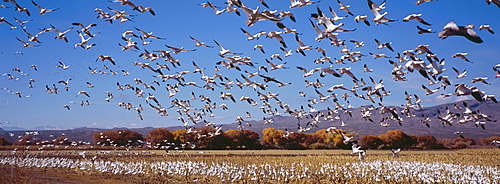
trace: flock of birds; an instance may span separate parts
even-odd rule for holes
[[[118,102],[119,107],[134,111],[140,120],[144,120],[143,111],[152,110],[161,116],[177,116],[177,120],[191,132],[196,133],[195,124],[203,124],[216,128],[218,132],[198,137],[219,135],[223,126],[209,121],[209,117],[216,117],[215,113],[216,109],[229,110],[234,106],[242,106],[247,105],[258,108],[266,116],[288,115],[297,119],[297,132],[307,132],[322,122],[335,121],[343,122],[341,126],[347,125],[340,119],[341,114],[353,115],[354,106],[349,102],[355,99],[370,104],[361,106],[360,114],[365,120],[373,122],[372,113],[377,112],[386,116],[380,121],[380,126],[389,126],[391,121],[402,125],[405,118],[421,118],[421,122],[430,127],[428,117],[415,115],[422,107],[423,100],[416,94],[405,92],[405,103],[401,105],[401,109],[383,104],[385,97],[393,94],[386,88],[382,79],[376,79],[376,75],[364,79],[352,65],[367,57],[371,57],[376,60],[388,60],[387,66],[392,66],[392,71],[385,72],[395,81],[408,81],[407,74],[418,73],[427,84],[421,85],[424,95],[440,94],[444,98],[454,96],[470,96],[480,102],[490,101],[497,102],[495,95],[486,92],[472,85],[476,83],[490,84],[488,77],[475,77],[468,83],[454,83],[453,78],[459,79],[467,76],[466,70],[462,70],[452,67],[456,75],[448,77],[444,56],[440,56],[427,45],[422,44],[412,49],[400,51],[385,40],[374,39],[376,46],[374,51],[384,50],[392,54],[356,51],[361,47],[366,47],[364,41],[352,39],[346,41],[344,35],[357,30],[344,28],[343,20],[348,18],[367,26],[390,26],[399,20],[387,17],[386,0],[379,4],[371,0],[367,0],[368,8],[373,15],[354,14],[347,5],[339,0],[325,11],[319,5],[310,17],[295,17],[294,12],[306,6],[314,6],[320,1],[300,0],[292,0],[288,10],[267,10],[271,7],[263,0],[258,0],[265,8],[247,6],[243,0],[227,0],[222,8],[209,1],[198,4],[209,12],[214,11],[216,16],[228,13],[242,17],[248,27],[257,26],[260,21],[273,22],[280,31],[262,31],[252,34],[245,28],[240,28],[247,41],[255,41],[264,37],[278,41],[275,46],[284,52],[270,55],[267,50],[274,45],[256,44],[252,49],[269,56],[263,64],[242,53],[233,51],[214,39],[212,44],[203,42],[198,38],[190,37],[196,49],[188,49],[170,44],[164,44],[165,48],[143,49],[153,41],[157,42],[167,39],[160,33],[154,33],[142,28],[134,27],[123,32],[120,36],[123,42],[117,43],[123,52],[140,52],[138,61],[133,62],[133,67],[149,71],[154,77],[148,82],[151,77],[134,78],[130,83],[123,84],[116,81],[116,92],[106,91],[104,100],[108,102],[116,101],[114,93],[131,93],[146,103]],[[0,17],[0,26],[7,24],[12,29],[22,29],[27,39],[16,37],[22,47],[43,47],[41,40],[42,35],[50,34],[68,43],[73,42],[73,49],[94,50],[94,39],[105,33],[95,31],[99,24],[74,22],[70,28],[61,29],[51,24],[36,34],[29,30],[31,20],[23,21],[16,18]],[[129,0],[114,0],[110,2],[122,5],[124,10],[110,8],[96,8],[97,19],[113,24],[122,23],[133,23],[137,13],[149,13],[151,17],[157,15],[153,8],[136,4]],[[478,111],[471,111],[466,103],[455,106],[459,113],[449,109],[444,112],[439,112],[439,119],[443,125],[472,123],[484,129],[486,122],[496,122],[495,118]],[[73,93],[79,98],[87,98],[78,102],[72,101],[61,106],[71,111],[73,103],[88,107],[95,95],[84,89],[75,92],[71,89],[72,77],[43,86],[48,95],[66,92]],[[476,33],[474,25],[459,25],[454,21],[449,21],[438,34],[438,38],[445,39],[451,36],[459,36],[476,43],[482,43],[483,39]],[[197,49],[215,49],[221,60],[217,61],[213,71],[199,66],[196,61],[182,61],[176,58],[181,53],[196,55]],[[111,55],[100,54],[95,60],[105,63],[102,68],[88,67],[90,75],[106,75],[127,76],[132,74],[125,69],[112,70],[111,68],[125,65]],[[308,44],[312,40],[301,40],[305,37],[301,31],[288,27],[298,19],[307,19],[316,34],[315,41],[331,42],[331,47],[316,47]],[[297,96],[309,99],[307,104],[293,107],[275,91],[293,84],[299,90]],[[319,67],[311,68],[298,65],[294,67],[284,59],[294,54],[313,55],[313,51],[322,55],[313,61]],[[301,81],[290,81],[285,77],[273,77],[273,71],[296,70],[303,71],[304,87],[300,85]],[[5,9],[13,7],[16,11],[31,16],[30,7],[19,4],[14,0],[4,0],[5,4],[0,6]],[[16,81],[29,76],[28,70],[15,67],[11,73],[2,74],[8,79]],[[244,115],[237,115],[234,121],[239,123],[238,128],[242,130],[251,125],[250,119],[255,117],[247,110]],[[423,14],[410,14],[402,19],[403,22],[415,21],[424,26],[431,26]],[[352,83],[335,84],[324,90],[327,82],[321,82],[319,78],[327,80],[348,78]],[[58,12],[59,8],[45,8],[32,0],[32,4],[38,8],[41,15]],[[2,87],[4,91],[22,98],[28,97],[21,91],[13,91],[7,87]],[[314,105],[330,101],[333,105],[324,111],[316,109]],[[468,53],[460,52],[451,56],[472,63],[467,57]],[[417,26],[416,34],[431,34],[437,32]],[[59,61],[56,67],[64,71],[72,69],[71,65]],[[495,34],[490,25],[480,25],[478,30],[486,30],[491,34]],[[375,71],[365,63],[361,72],[368,74]],[[500,64],[492,67],[495,73],[494,78],[500,77]],[[238,88],[246,90],[245,95],[238,97],[233,91]],[[68,39],[67,34],[76,34],[79,38],[78,43]],[[330,57],[331,50],[338,50],[342,55],[335,58]],[[159,95],[161,88],[166,89],[169,101],[165,102],[164,94]],[[33,77],[29,82],[28,88],[35,88],[36,81]],[[179,93],[191,94],[189,99],[179,98]],[[437,0],[419,0],[415,4],[430,3]],[[363,151],[353,145],[353,152],[363,155]],[[195,94],[199,91],[189,89],[205,89],[207,94]],[[272,118],[263,117],[264,124],[272,123]],[[295,38],[296,46],[290,43],[289,37]],[[37,64],[31,66],[34,73],[38,71]],[[87,88],[95,88],[91,82],[87,81]],[[492,3],[500,7],[499,1],[486,1]],[[182,70],[186,65],[192,65],[192,69]],[[338,133],[333,126],[328,133]],[[304,91],[314,87],[313,94]],[[450,93],[445,92],[446,88],[455,89]],[[344,135],[345,140],[355,140]],[[311,76],[321,77],[310,80]]]
[[[256,181],[267,181],[274,180],[280,182],[307,181],[302,179],[323,177],[335,179],[362,178],[366,181],[384,181],[438,183],[458,182],[463,183],[497,183],[500,176],[498,167],[459,164],[433,163],[414,161],[384,160],[378,160],[366,162],[340,163],[335,162],[331,163],[313,164],[298,163],[294,162],[285,164],[280,162],[276,162],[245,165],[226,161],[222,162],[212,162],[185,160],[180,159],[168,161],[150,161],[136,160],[128,161],[106,160],[101,158],[112,157],[127,157],[127,154],[117,156],[113,153],[102,152],[95,154],[95,158],[74,159],[63,157],[41,157],[35,154],[21,155],[17,153],[12,156],[0,157],[0,165],[9,165],[21,167],[54,168],[69,168],[83,172],[98,172],[124,175],[149,174],[171,177],[180,177],[191,178],[193,182],[205,182],[208,175],[211,182],[213,177],[218,178],[222,182]],[[84,158],[85,152],[79,152]]]

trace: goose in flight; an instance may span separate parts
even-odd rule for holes
[[[358,155],[359,160],[362,161],[366,158],[366,151],[362,149],[363,148],[355,143],[354,142],[352,146],[352,150],[351,154],[353,154],[357,153]]]
[[[56,67],[58,67],[64,70],[68,69],[71,65],[65,65],[63,62],[59,61],[59,64],[61,65],[56,65]]]
[[[36,3],[32,0],[31,2],[39,9],[40,9],[39,14],[44,15],[46,13],[55,11],[59,9],[60,8],[54,9],[43,8]]]
[[[337,0],[337,1],[340,6],[339,10],[342,10],[347,11],[345,12],[352,16],[354,16],[354,14],[350,11],[349,6],[350,8],[350,5],[346,5],[339,0]]]
[[[362,21],[368,26],[370,26],[370,23],[367,18],[369,16],[365,15],[357,15],[354,19],[358,24],[361,20]]]
[[[392,42],[381,43],[379,40],[375,39],[374,39],[378,46],[375,48],[380,49],[381,49],[385,47],[386,48],[387,48],[393,52],[394,52],[394,50],[391,46],[390,44],[392,44]]]
[[[491,27],[489,26],[491,25],[480,25],[479,28],[479,30],[484,30],[482,29],[486,30],[492,34],[495,34]]]
[[[61,31],[55,27],[51,24],[50,25],[53,29],[53,30],[57,32],[57,34],[55,38],[56,39],[64,39],[65,42],[68,42],[68,40],[65,34],[73,29],[73,27],[68,29],[64,31]]]
[[[482,43],[483,41],[475,31],[473,30],[474,26],[472,25],[463,26],[459,26],[454,22],[456,21],[450,21],[449,23],[445,25],[445,26],[439,34],[439,38],[444,39],[445,39],[449,36],[463,36],[467,38],[469,40],[476,43]]]
[[[72,23],[72,25],[76,25],[81,27],[82,29],[79,31],[84,33],[91,37],[96,36],[91,34],[89,29],[92,27],[96,26],[98,25],[94,23],[87,25],[89,26],[85,26],[81,23],[75,22],[76,23]]]
[[[452,58],[454,58],[458,57],[464,60],[465,61],[472,63],[474,62],[471,62],[466,56],[469,54],[467,53],[457,53],[453,55],[452,54]]]
[[[374,22],[376,22],[376,24],[386,24],[386,22],[393,22],[397,20],[386,18],[385,16],[389,13],[387,12],[382,13],[384,14],[380,14],[380,9],[378,5],[372,1],[370,0],[368,0],[368,4],[370,9],[374,15],[375,17],[371,20]]]
[[[496,5],[500,8],[500,0],[486,0],[487,4],[490,5],[492,3]]]
[[[286,44],[285,43],[284,38],[279,34],[282,34],[282,32],[270,31],[272,32],[267,33],[266,37],[267,36],[269,38],[276,38],[274,39],[278,40],[282,47],[287,48]]]
[[[196,51],[196,49],[190,50],[184,49],[184,47],[178,48],[167,45],[165,45],[167,48],[172,49],[174,54],[177,54],[181,52],[189,52]]]
[[[471,82],[473,83],[480,82],[481,82],[485,84],[489,84],[487,85],[491,84],[486,81],[487,80],[489,79],[486,77],[475,77],[477,78],[473,78]]]
[[[399,157],[401,150],[401,148],[397,148],[399,149],[391,149],[391,150],[393,157]]]
[[[407,22],[411,20],[415,20],[425,25],[430,25],[428,26],[432,25],[427,22],[422,18],[421,19],[422,14],[411,14],[407,16],[403,19],[403,22]]]
[[[419,34],[430,33],[434,33],[436,32],[431,30],[433,29],[425,29],[419,26],[416,26],[418,30],[417,34],[418,33]]]
[[[435,93],[439,91],[439,87],[433,90],[431,90],[425,86],[423,84],[422,87],[426,92],[426,95],[430,95]]]
[[[203,42],[201,42],[194,38],[190,36],[191,39],[195,42],[195,46],[199,47],[202,46],[212,48],[215,46],[211,46],[207,45]]]
[[[99,60],[103,61],[108,60],[114,65],[116,65],[115,61],[114,60],[111,56],[103,55],[99,55],[97,59],[96,60],[96,61]]]
[[[462,78],[466,76],[467,76],[465,68],[462,72],[461,72],[457,69],[453,67],[452,68],[457,74],[456,78]]]
[[[220,56],[229,55],[227,54],[232,55],[240,55],[243,53],[238,53],[232,52],[228,49],[226,49],[220,44],[215,40],[213,40],[216,44],[216,45],[220,47],[221,51],[220,49],[219,54]]]
[[[90,95],[85,91],[79,91],[76,96],[79,96],[80,94],[84,94],[85,96],[90,97]]]
[[[417,5],[419,5],[426,2],[436,1],[438,0],[418,0],[414,3]]]
[[[134,27],[135,29],[143,34],[143,35],[140,37],[144,39],[153,38],[158,39],[165,40],[165,38],[163,38],[153,35],[153,32],[147,32],[140,29],[136,27]]]
[[[23,44],[23,47],[26,47],[24,48],[32,46],[33,47],[37,47],[41,45],[34,45],[28,42],[23,41],[16,37],[17,40]]]

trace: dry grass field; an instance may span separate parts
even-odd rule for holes
[[[138,150],[131,151],[119,150],[111,150],[19,151],[0,151],[0,173],[4,173],[0,179],[0,183],[500,183],[500,149],[466,149],[464,150],[427,151],[413,151],[403,150],[399,157],[393,157],[389,150],[368,150],[366,160],[360,161],[356,155],[350,154],[351,150],[198,150],[172,151],[168,153],[164,151]]]

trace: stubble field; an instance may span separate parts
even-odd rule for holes
[[[465,150],[428,151],[411,151],[403,150],[398,157],[393,157],[389,150],[368,150],[366,160],[360,161],[356,155],[350,154],[351,150],[208,150],[164,151],[138,150],[134,151],[118,150],[91,150],[59,151],[55,150],[33,151],[0,151],[0,171],[3,175],[0,179],[0,183],[500,183],[500,149],[467,149]]]

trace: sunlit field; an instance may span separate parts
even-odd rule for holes
[[[0,173],[9,173],[0,179],[0,183],[24,183],[42,178],[37,181],[55,182],[43,175],[50,173],[58,173],[51,179],[56,179],[60,182],[85,183],[234,183],[500,183],[500,149],[466,149],[464,150],[430,151],[411,151],[403,150],[398,157],[394,157],[389,150],[368,150],[366,160],[360,161],[356,155],[350,154],[350,150],[203,150],[172,151],[168,153],[162,150],[156,151],[97,150],[55,151],[0,151]]]

